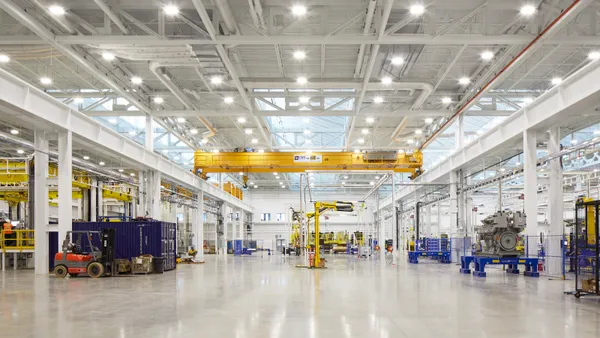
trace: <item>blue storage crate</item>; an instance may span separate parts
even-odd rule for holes
[[[165,270],[170,270],[175,268],[175,232],[170,230],[174,228],[175,224],[165,222],[152,221],[148,222],[73,222],[73,230],[78,231],[86,230],[89,231],[100,231],[105,228],[113,228],[116,230],[115,241],[115,258],[120,259],[130,259],[141,254],[149,254],[155,257],[162,257],[166,259],[165,264]]]

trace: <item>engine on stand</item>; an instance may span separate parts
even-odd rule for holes
[[[481,249],[476,252],[475,255],[482,256],[517,257],[521,254],[517,249],[519,241],[519,234],[525,229],[526,223],[526,216],[524,212],[518,211],[514,212],[510,211],[499,211],[494,214],[487,217],[482,221],[483,225],[475,229],[481,244]]]

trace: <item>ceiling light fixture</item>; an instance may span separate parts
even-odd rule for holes
[[[375,98],[374,96],[373,102],[377,104],[381,104],[384,100],[381,96],[376,96]]]
[[[293,57],[298,60],[304,60],[306,57],[306,53],[303,51],[296,51],[293,53]]]
[[[219,85],[223,82],[223,78],[220,76],[213,76],[211,79],[211,83],[214,85]]]
[[[44,85],[48,85],[52,84],[53,80],[47,77],[43,77],[41,78],[40,79],[40,83]]]
[[[125,171],[122,169],[118,169],[118,171],[122,173],[123,172]]]
[[[480,54],[482,60],[487,61],[492,60],[494,57],[494,53],[491,51],[485,51]]]
[[[379,179],[381,177],[379,176],[375,176],[375,179]]]
[[[551,80],[552,85],[557,85],[561,84],[563,80],[561,79],[563,78],[556,77]]]
[[[106,163],[102,161],[100,162],[99,163],[100,166],[104,166],[105,164]]]
[[[135,76],[131,78],[131,82],[136,85],[138,85],[142,84],[143,80],[139,77]]]
[[[186,121],[186,119],[182,117],[179,117],[175,120],[179,123],[185,123]]]
[[[244,117],[239,117],[237,120],[238,123],[243,124],[247,121],[246,120]]]
[[[344,179],[348,179],[348,176],[343,176]]]
[[[381,79],[381,83],[385,85],[390,85],[392,83],[392,79],[389,77],[385,77]]]
[[[408,139],[407,142],[409,144],[413,144],[414,142],[414,140],[410,139]]]
[[[536,10],[535,6],[528,4],[523,6],[522,6],[520,10],[520,13],[525,16],[532,16],[534,13],[535,15]]]
[[[271,173],[275,176],[276,176],[279,174],[276,172]]]
[[[424,132],[420,129],[417,129],[414,131],[416,135],[420,135]]]
[[[404,63],[404,59],[402,57],[398,56],[391,58],[391,63],[394,65],[402,65]]]
[[[459,84],[464,85],[468,85],[470,83],[470,79],[467,77],[463,77],[459,79]]]
[[[371,124],[375,122],[375,119],[372,117],[367,117],[366,120],[367,123]]]
[[[85,160],[89,160],[91,158],[88,156],[83,156],[84,161]]]
[[[303,85],[307,84],[308,81],[306,77],[301,77],[303,76],[299,77],[298,77],[296,81],[298,85]]]
[[[198,134],[198,130],[194,128],[195,129],[190,129],[190,134],[194,135]],[[205,143],[208,141],[206,140],[207,141],[203,143]],[[203,141],[205,140],[204,138]]]
[[[372,186],[376,183],[372,181],[371,181],[368,183]]]
[[[414,4],[409,9],[411,14],[415,16],[419,16],[425,13],[425,7],[421,4]]]
[[[20,132],[16,129],[12,129],[11,128],[10,133],[14,135],[18,135],[19,133]]]
[[[274,178],[279,179],[280,179],[280,176],[277,176]]]
[[[20,149],[18,149],[17,152],[19,154],[23,154],[24,152],[24,150]]]
[[[425,118],[425,120],[424,120],[426,124],[430,124],[433,123],[433,118]]]
[[[254,138],[251,140],[252,145],[253,144],[257,144],[258,143],[258,139]]]
[[[358,141],[359,144],[364,144],[365,142],[365,140],[363,138],[359,138]]]
[[[6,63],[10,61],[10,60],[9,56],[4,54],[0,54],[0,63]]]
[[[57,5],[53,5],[48,8],[48,9],[51,14],[56,15],[64,15],[65,13],[65,11],[64,7]]]
[[[165,14],[170,16],[174,16],[179,14],[179,8],[176,6],[172,4],[170,4],[163,7],[163,9]]]
[[[441,101],[442,101],[443,104],[450,104],[452,101],[453,100],[449,97],[443,97]]]
[[[300,103],[305,104],[309,103],[310,99],[311,98],[304,96],[300,96],[302,97],[298,97],[300,98],[298,99]]]
[[[307,8],[305,6],[301,5],[294,5],[293,7],[292,5],[291,11],[294,16],[300,17],[306,15],[307,12]]]
[[[102,55],[103,59],[107,61],[113,61],[115,59],[115,55],[109,52],[103,52]]]
[[[533,102],[535,100],[531,97],[525,97],[522,102],[525,104],[529,104]]]
[[[588,53],[588,59],[592,60],[596,60],[600,59],[600,52],[598,51],[592,51]],[[2,61],[1,59],[0,61]]]
[[[156,96],[158,97],[154,97],[153,102],[157,104],[161,104],[165,101],[164,100],[162,97]]]
[[[369,134],[369,129],[362,129],[361,132],[363,135]]]
[[[74,103],[79,104],[83,103],[84,101],[85,100],[81,97],[74,97],[73,99]]]
[[[233,97],[228,96],[224,98],[224,103],[229,104],[233,103],[234,101]]]
[[[242,176],[245,174],[242,172],[237,173],[240,175],[238,176]]]
[[[245,134],[250,135],[253,133],[253,130],[249,128],[248,128],[246,129],[245,130]]]

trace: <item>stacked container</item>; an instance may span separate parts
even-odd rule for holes
[[[73,222],[73,231],[100,231],[105,228],[113,228],[116,230],[115,241],[115,258],[129,260],[142,254],[149,254],[155,257],[161,257],[165,259],[165,270],[171,270],[176,268],[176,224],[172,223],[155,221],[133,221],[131,222]]]

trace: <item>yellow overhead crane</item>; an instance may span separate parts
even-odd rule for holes
[[[416,150],[412,153],[391,151],[358,153],[348,152],[319,152],[309,153],[303,152],[299,153],[289,152],[246,152],[212,153],[196,151],[194,157],[194,172],[205,178],[208,173],[236,173],[241,172],[245,174],[250,173],[283,172],[302,172],[308,170],[328,171],[347,170],[370,170],[374,171],[383,170],[412,173],[412,179],[421,174],[421,169],[423,157],[420,151]]]

